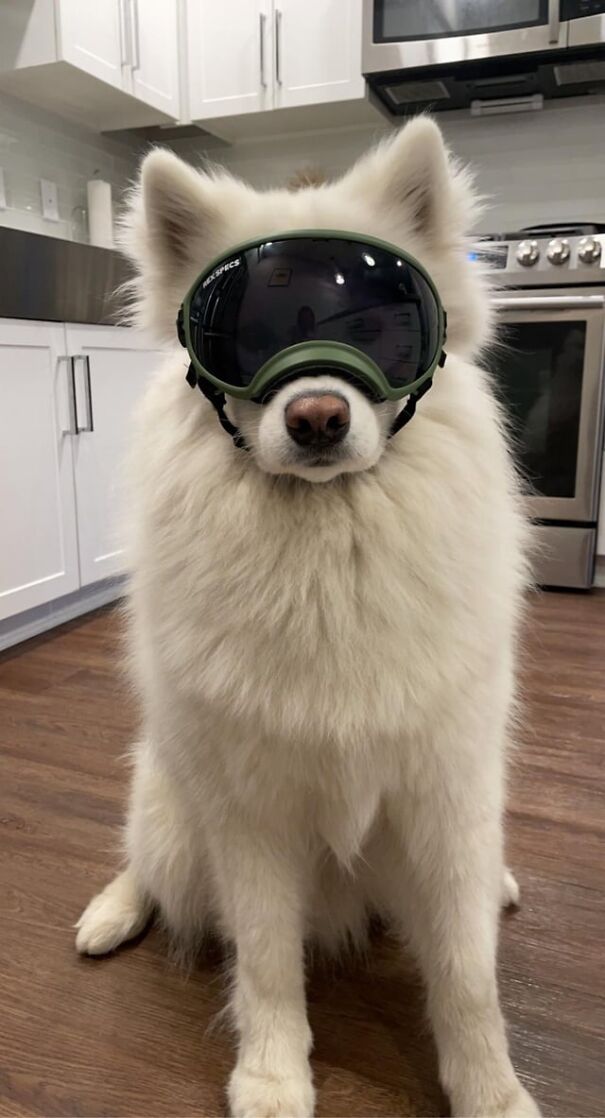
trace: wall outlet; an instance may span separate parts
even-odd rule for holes
[[[0,167],[0,209],[6,209],[7,205],[5,185],[4,171],[2,167]]]
[[[43,217],[47,220],[55,222],[59,222],[59,217],[57,191],[56,183],[49,180],[40,179],[42,210]]]

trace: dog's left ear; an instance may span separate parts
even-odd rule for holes
[[[430,117],[419,116],[360,160],[345,179],[348,188],[363,197],[373,197],[387,213],[392,213],[394,220],[431,242],[439,245],[467,233],[475,216],[475,200],[467,173],[454,163],[447,150],[438,126]]]

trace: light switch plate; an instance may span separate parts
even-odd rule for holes
[[[43,217],[47,220],[55,222],[59,221],[57,189],[56,183],[49,180],[41,179],[40,182],[41,191],[42,211]]]
[[[0,166],[0,209],[6,209],[7,205],[4,174],[4,169]]]

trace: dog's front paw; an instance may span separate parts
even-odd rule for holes
[[[77,922],[76,950],[81,954],[100,955],[108,953],[143,930],[149,918],[151,909],[149,904],[138,890],[130,872],[126,870],[112,881],[101,893],[94,897]]]
[[[519,1084],[517,1084],[517,1088],[513,1095],[500,1106],[489,1113],[485,1118],[540,1118],[540,1111],[536,1103],[528,1091]]]
[[[478,1104],[469,1100],[460,1102],[454,1106],[453,1111],[455,1118],[540,1118],[540,1110],[528,1091],[517,1082],[513,1090],[509,1093],[491,1103]]]
[[[232,1074],[229,1087],[229,1099],[232,1118],[311,1118],[314,1108],[314,1093],[311,1076],[308,1069],[293,1073],[289,1072],[282,1075],[277,1071],[273,1074],[269,1072],[252,1071],[243,1066],[238,1065]]]

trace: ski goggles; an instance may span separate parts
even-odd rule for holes
[[[437,366],[445,363],[446,315],[433,281],[422,265],[407,253],[386,242],[345,232],[301,229],[247,242],[217,258],[197,277],[180,308],[177,323],[178,337],[192,360],[187,380],[210,396],[217,393],[263,403],[280,384],[298,377],[333,373],[356,384],[375,400],[398,400],[428,388]]]

